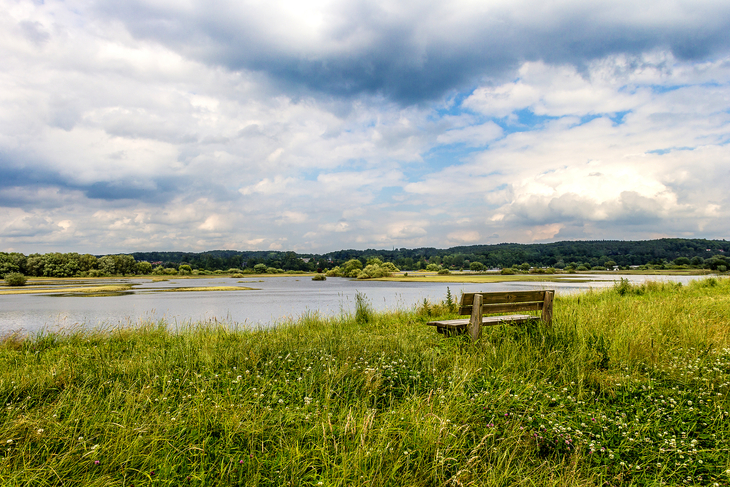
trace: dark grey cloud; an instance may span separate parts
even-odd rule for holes
[[[163,178],[159,177],[148,180],[128,180],[100,181],[88,183],[82,183],[73,180],[58,171],[41,166],[20,165],[12,166],[5,159],[0,167],[0,205],[6,207],[16,207],[29,208],[41,206],[48,206],[38,199],[33,200],[28,192],[22,193],[22,197],[14,199],[11,192],[1,192],[5,190],[15,188],[36,191],[42,188],[57,188],[60,192],[81,191],[87,198],[111,201],[124,199],[141,201],[147,203],[165,203],[178,195],[181,187],[189,187],[192,181],[181,181],[179,177]],[[58,204],[63,204],[59,199]]]
[[[34,21],[26,21],[19,22],[19,26],[25,38],[37,46],[40,46],[47,42],[50,38],[50,34],[45,29],[41,23]]]
[[[563,2],[559,4],[527,1],[501,5],[496,2],[487,8],[432,1],[409,6],[401,2],[387,4],[363,0],[342,3],[322,12],[325,25],[312,30],[302,26],[299,38],[296,22],[290,34],[282,39],[280,25],[289,14],[287,4],[273,4],[267,9],[243,2],[193,0],[187,9],[137,1],[105,3],[100,9],[107,15],[120,19],[135,36],[156,40],[181,53],[209,64],[222,65],[230,70],[260,71],[295,93],[297,89],[344,97],[378,93],[406,105],[438,98],[452,90],[465,88],[485,78],[501,78],[525,61],[542,60],[551,63],[566,63],[581,67],[593,60],[613,54],[637,55],[654,49],[669,50],[680,60],[703,60],[730,47],[730,5],[726,2],[673,2],[669,7],[663,2]]]

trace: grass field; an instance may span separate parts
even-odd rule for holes
[[[141,324],[138,328],[27,337],[6,336],[0,345],[0,391],[3,401],[0,423],[0,485],[144,486],[149,485],[391,486],[544,485],[730,485],[730,279],[708,279],[687,285],[650,283],[634,287],[625,282],[605,291],[555,298],[554,326],[488,327],[481,341],[473,344],[463,337],[445,339],[423,324],[434,316],[449,317],[445,303],[430,303],[414,310],[377,314],[361,296],[355,315],[329,319],[313,314],[271,330],[243,331],[212,323],[170,331],[165,323]]]

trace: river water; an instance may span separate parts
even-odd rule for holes
[[[636,283],[652,280],[666,280],[687,283],[698,276],[589,275],[569,275],[564,282],[513,282],[469,284],[465,283],[393,282],[355,280],[343,278],[329,278],[325,281],[313,281],[307,276],[276,276],[246,279],[236,279],[224,277],[199,279],[173,279],[156,283],[149,279],[116,280],[112,283],[132,282],[136,285],[129,293],[105,296],[86,296],[62,295],[50,285],[46,294],[0,295],[0,336],[14,331],[32,333],[44,330],[54,331],[66,329],[131,326],[144,321],[166,320],[173,327],[201,321],[216,321],[241,327],[265,327],[315,311],[325,315],[334,315],[353,312],[356,293],[362,293],[376,310],[407,309],[424,300],[439,301],[445,298],[448,287],[456,300],[462,292],[555,289],[558,294],[584,291],[588,289],[612,286],[614,281],[622,277]],[[247,286],[256,290],[226,291],[158,292],[165,289],[200,286]]]

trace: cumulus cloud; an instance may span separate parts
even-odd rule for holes
[[[441,246],[500,241],[540,241],[567,238],[647,238],[658,235],[723,237],[730,221],[730,199],[723,183],[730,175],[727,147],[730,122],[730,6],[715,2],[635,3],[607,2],[413,2],[157,2],[138,0],[127,2],[0,0],[0,63],[0,250],[113,252],[158,249],[265,248],[321,251],[352,247]]]
[[[381,93],[405,103],[436,98],[451,90],[462,88],[485,75],[506,76],[524,61],[544,60],[550,63],[580,65],[618,53],[636,54],[656,49],[666,50],[683,60],[698,60],[726,50],[730,42],[725,33],[730,22],[730,7],[721,2],[648,2],[639,7],[628,1],[581,2],[572,0],[548,3],[531,0],[478,3],[467,1],[430,1],[425,4],[402,1],[306,2],[277,1],[264,3],[219,1],[213,3],[194,0],[183,4],[137,1],[100,4],[97,8],[104,15],[123,22],[135,37],[154,40],[185,56],[213,65],[224,65],[230,69],[258,71],[285,85],[297,85],[319,92],[340,95]]]

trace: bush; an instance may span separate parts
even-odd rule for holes
[[[372,259],[370,264],[369,264],[361,271],[359,271],[355,277],[359,279],[363,279],[387,277],[391,276],[393,272],[398,272],[399,270],[392,262],[383,263],[378,259]]]
[[[326,280],[326,276],[323,274],[317,274],[312,277],[313,282],[314,281],[322,281]]]
[[[338,266],[335,266],[335,267],[329,270],[327,270],[326,275],[328,277],[343,277],[342,269]]]
[[[447,269],[440,269],[438,272],[439,275],[449,275],[450,273],[451,272]]]
[[[513,269],[509,268],[503,268],[500,272],[500,274],[505,275],[514,275],[515,273]]]
[[[4,280],[8,286],[24,286],[27,280],[25,276],[21,273],[15,272],[11,272],[6,274],[5,275]]]

